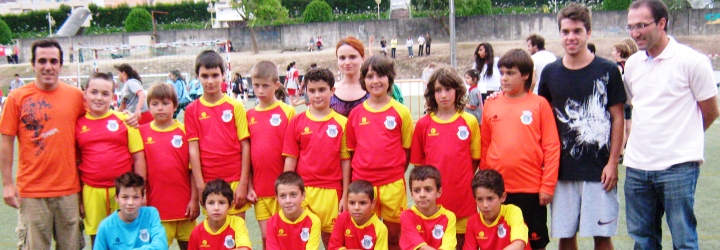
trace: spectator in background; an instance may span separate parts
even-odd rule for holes
[[[534,94],[538,94],[538,88],[539,76],[541,75],[542,71],[546,65],[553,62],[557,60],[557,57],[553,54],[545,49],[545,40],[541,35],[533,34],[526,38],[527,49],[530,54],[534,64],[534,71],[532,77],[532,84],[531,88]]]
[[[195,73],[195,77],[189,82],[188,87],[190,97],[193,101],[198,99],[199,97],[203,95],[204,91],[202,86],[199,81],[196,74]]]
[[[407,40],[406,41],[406,45],[408,49],[409,54],[409,58],[410,58],[414,57],[413,52],[413,41],[412,37],[409,36]]]
[[[317,49],[320,50],[322,49],[323,44],[321,36],[318,35],[317,42],[316,41],[317,45]]]
[[[146,104],[146,93],[141,82],[140,76],[129,64],[121,64],[114,67],[119,71],[118,77],[123,84],[122,92],[123,100],[119,109],[119,111],[123,111],[126,109],[133,114],[139,119],[139,124],[143,124],[148,123],[153,120],[153,118]]]
[[[8,46],[6,46],[5,52],[8,65],[9,64],[13,64],[14,62],[13,55],[14,57],[14,52],[12,48]]]
[[[297,92],[299,85],[298,83],[299,79],[299,73],[296,67],[296,63],[295,62],[291,62],[287,67],[287,72],[284,86],[290,96],[297,96],[298,94],[298,90]]]
[[[430,37],[429,33],[426,33],[425,38],[425,47],[426,51],[425,55],[428,56],[430,55],[430,48],[432,40],[431,35]]]
[[[307,50],[311,52],[314,50],[315,46],[315,42],[314,37],[311,37],[310,41],[309,41]]]
[[[393,59],[396,58],[396,50],[398,42],[396,36],[393,36],[392,40],[391,38],[391,56]]]
[[[24,86],[24,82],[19,78],[19,74],[15,74],[14,76],[14,80],[10,82],[10,89],[8,90],[12,91],[23,86]]]
[[[483,103],[487,96],[500,90],[500,75],[497,63],[499,58],[494,57],[494,51],[492,46],[488,43],[480,43],[476,49],[474,54],[475,60],[472,68],[480,71],[480,79],[478,83],[478,87],[483,97]]]
[[[19,47],[16,42],[13,47],[13,60],[15,64],[18,64],[19,62],[19,55],[20,51]]]
[[[82,44],[80,43],[78,43],[78,62],[83,64],[84,60],[82,52]]]
[[[422,81],[426,84],[432,74],[433,73],[436,66],[436,64],[435,62],[431,62],[422,72],[421,77]]]
[[[178,70],[172,70],[169,74],[169,78],[172,84],[177,95],[178,100],[178,104],[173,114],[173,119],[177,118],[177,116],[181,110],[185,110],[186,106],[192,101],[190,98],[187,88],[187,83]]]
[[[69,48],[69,59],[70,63],[73,63],[74,61],[74,48],[72,44],[71,44]]]
[[[385,36],[381,37],[380,46],[381,44],[381,52],[386,58],[387,54],[386,51],[386,47],[387,43],[384,37]]]
[[[419,49],[418,56],[422,57],[424,52],[424,49],[425,39],[423,35],[421,35],[418,37],[418,41]]]

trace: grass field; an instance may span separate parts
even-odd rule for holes
[[[717,193],[720,188],[720,124],[716,124],[707,131],[705,152],[706,158],[706,163],[702,165],[697,190],[695,207],[698,220],[698,230],[701,249],[720,249],[720,233],[716,224],[720,216],[715,210],[720,206],[720,201],[717,197]],[[0,205],[0,250],[11,249],[16,249],[17,236],[14,230],[17,222],[17,210],[5,205]],[[628,236],[625,222],[624,193],[622,187],[624,183],[625,167],[621,166],[619,170],[619,179],[618,188],[621,203],[618,234],[613,239],[616,249],[632,249],[633,240]],[[254,215],[254,211],[252,209],[247,212],[247,223],[254,249],[262,249],[260,234]],[[663,222],[663,248],[672,249],[670,232]],[[579,243],[579,249],[593,249],[593,243],[592,238],[580,238]],[[552,239],[547,249],[557,249],[557,239]],[[406,102],[417,102],[416,98],[406,97]],[[247,103],[247,107],[255,106],[253,101]],[[178,249],[176,243],[169,249]],[[305,107],[299,107],[297,111],[303,111]],[[17,156],[14,161],[17,163]]]

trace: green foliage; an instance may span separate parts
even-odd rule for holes
[[[134,8],[129,14],[125,20],[124,25],[126,32],[137,32],[152,31],[153,29],[152,21],[152,17],[150,13],[146,9],[140,8]]]
[[[332,8],[327,2],[320,0],[313,0],[305,9],[303,13],[303,19],[305,23],[318,22],[327,22],[333,20],[333,15]]]
[[[618,11],[627,10],[632,2],[632,0],[604,0],[603,3],[603,10],[610,11]]]
[[[483,15],[487,15],[492,14],[492,5],[491,0],[455,0],[456,11],[458,14],[458,16],[466,16]]]
[[[670,10],[680,10],[687,9],[691,8],[691,4],[686,0],[664,0],[664,1]]]
[[[359,14],[372,12],[377,13],[377,5],[375,0],[325,0],[332,8],[334,14]],[[281,0],[283,5],[288,9],[291,17],[301,17],[307,5],[311,3],[311,0]],[[389,10],[391,0],[381,0],[380,7],[380,13],[385,12]]]
[[[252,19],[248,21],[251,26],[256,26],[258,23],[263,22],[272,24],[275,23],[282,23],[288,19],[288,10],[282,6],[280,0],[254,0],[246,2],[250,3],[246,7],[252,14]]]
[[[1,19],[0,20],[0,44],[9,44],[13,41],[12,40],[13,35],[7,23]]]

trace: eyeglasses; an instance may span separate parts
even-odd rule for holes
[[[658,21],[654,21],[650,23],[640,23],[633,25],[628,25],[626,28],[627,31],[630,32],[634,30],[641,30],[653,24],[656,24],[657,22]]]

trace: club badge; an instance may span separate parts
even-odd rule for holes
[[[329,137],[333,138],[337,137],[338,133],[337,125],[328,125],[326,132]]]
[[[444,227],[441,225],[435,225],[432,231],[432,235],[435,239],[439,239],[438,240],[442,238],[444,234]]]
[[[107,126],[106,126],[109,131],[114,132],[118,131],[119,127],[117,120],[108,120],[108,122]]]
[[[229,122],[231,121],[233,116],[232,111],[233,110],[224,110],[222,115],[221,118],[223,122]]]
[[[273,114],[271,115],[270,124],[273,126],[279,126],[281,122],[282,121],[280,117],[281,117],[280,114]]]
[[[235,242],[233,238],[233,235],[227,235],[225,238],[224,242],[224,246],[229,249],[234,249],[235,247]]]
[[[498,227],[497,231],[499,239],[500,238],[504,238],[506,236],[507,232],[504,226],[504,224],[499,224]]]
[[[469,137],[469,132],[468,127],[464,126],[460,126],[459,125],[457,134],[459,139],[462,140],[467,140]]]
[[[387,116],[385,121],[384,123],[385,127],[389,130],[392,130],[396,128],[397,124],[396,120],[394,116]]]
[[[522,123],[526,125],[530,125],[531,124],[533,120],[532,115],[532,113],[533,112],[525,110],[527,111],[523,111],[521,116],[520,119]]]
[[[302,231],[300,235],[301,239],[303,242],[307,242],[308,241],[310,237],[309,228],[302,228]]]
[[[141,229],[139,232],[139,239],[143,242],[149,242],[150,238],[150,236],[148,230],[149,229]]]
[[[183,144],[182,136],[180,135],[173,135],[173,137],[171,141],[172,146],[176,148],[180,148]]]
[[[372,249],[373,245],[372,236],[368,235],[364,235],[363,239],[361,240],[361,244],[364,249]]]

